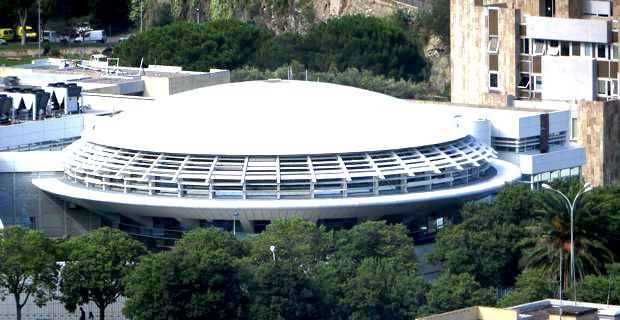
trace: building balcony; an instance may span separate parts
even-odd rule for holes
[[[575,19],[535,16],[529,16],[526,18],[527,28],[527,38],[539,39],[595,43],[609,43],[611,39],[611,20],[587,19]]]

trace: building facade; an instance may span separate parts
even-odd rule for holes
[[[583,169],[584,177],[597,186],[618,181],[620,168],[617,164],[620,130],[616,117],[620,109],[618,102],[618,62],[619,56],[617,15],[620,11],[620,1],[582,0],[511,0],[505,1],[485,0],[465,1],[451,0],[451,74],[452,102],[458,103],[509,107],[526,104],[531,107],[571,111],[571,130],[568,134],[585,147],[588,160]],[[541,141],[552,138],[542,134]]]

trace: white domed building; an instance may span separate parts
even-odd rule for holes
[[[144,221],[150,218],[172,218],[185,223],[237,219],[246,231],[254,231],[256,225],[281,217],[298,216],[315,221],[323,221],[391,216],[411,217],[444,206],[487,196],[520,177],[520,168],[496,158],[494,151],[457,126],[455,120],[411,107],[408,102],[373,92],[339,85],[298,81],[269,80],[227,84],[193,90],[161,99],[157,107],[139,111],[128,111],[103,119],[84,131],[80,139],[64,150],[64,178],[37,179],[32,182],[41,190],[67,201],[97,212],[119,214],[135,221]]]

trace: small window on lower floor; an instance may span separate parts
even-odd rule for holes
[[[606,81],[604,80],[598,80],[597,83],[597,94],[600,95],[606,95]]]
[[[560,44],[560,55],[563,56],[569,56],[570,54],[570,42],[562,41]]]
[[[521,73],[519,82],[518,87],[522,89],[529,89],[530,85],[530,75],[527,73]]]
[[[577,140],[579,135],[578,118],[571,118],[571,140]]]
[[[499,49],[499,38],[496,36],[491,36],[490,35],[487,50],[488,48],[488,53],[492,53],[494,54],[498,53]]]
[[[544,40],[534,40],[534,44],[533,49],[534,49],[533,54],[536,55],[544,55],[546,50],[545,51],[546,47],[545,42]]]
[[[535,76],[534,79],[534,89],[537,91],[541,91],[542,89],[542,76]]]
[[[489,72],[489,88],[492,89],[498,89],[498,73],[496,72]]]

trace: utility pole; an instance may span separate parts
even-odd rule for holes
[[[41,0],[38,0],[38,52],[40,57],[41,55],[41,42],[42,38],[41,21]],[[25,30],[22,30],[22,32],[25,32]]]
[[[143,32],[143,0],[141,0],[140,3],[140,32]]]

